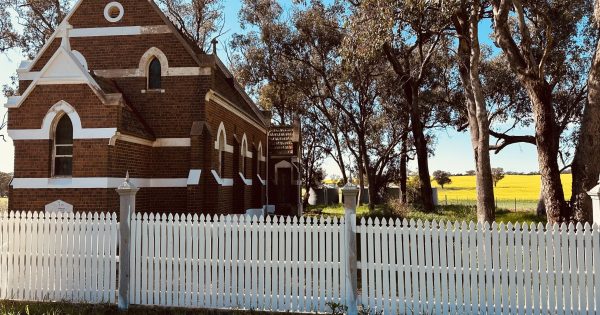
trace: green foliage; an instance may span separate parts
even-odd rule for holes
[[[505,175],[504,172],[503,168],[493,168],[492,171],[492,176],[494,184],[494,186],[497,186],[497,183],[504,178]],[[443,189],[443,186],[442,187]]]
[[[10,182],[12,179],[13,175],[12,173],[8,173],[0,172],[0,198],[5,197],[8,195],[9,186]]]
[[[433,172],[433,180],[435,180],[443,189],[445,184],[449,184],[452,183],[451,177],[450,179],[451,174],[447,172],[439,170],[437,170]]]
[[[61,302],[26,302],[0,301],[0,315],[112,315],[120,313],[116,305],[108,304],[76,304]],[[250,310],[198,310],[178,308],[150,307],[133,306],[124,314],[133,315],[261,315],[280,314],[282,313],[265,312]]]
[[[330,314],[333,315],[342,315],[346,313],[348,309],[348,307],[342,304],[333,302],[329,302],[325,304],[330,308]]]

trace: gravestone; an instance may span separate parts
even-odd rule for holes
[[[61,200],[57,200],[51,203],[50,203],[45,206],[45,212],[48,213],[73,213],[73,207],[72,205]]]

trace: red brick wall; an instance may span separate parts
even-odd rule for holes
[[[95,27],[133,26],[140,25],[150,25],[165,24],[160,17],[154,10],[148,1],[119,1],[124,9],[124,13],[123,18],[119,21],[114,23],[107,21],[104,17],[104,7],[113,0],[107,0],[99,1],[83,1],[78,8],[69,21],[74,28]]]
[[[43,211],[46,204],[53,202],[59,199],[73,205],[76,212],[85,211],[103,212],[104,211],[114,211],[118,212],[119,206],[119,199],[118,195],[114,189],[13,189],[10,191],[9,204],[9,209],[14,210]]]
[[[140,93],[146,86],[146,78],[119,78],[114,80],[123,92],[128,104],[134,107],[140,114],[158,138],[189,137],[193,121],[203,121],[204,96],[209,87],[211,77],[205,76],[187,76],[185,77],[163,77],[161,84],[166,93]]]
[[[53,105],[62,100],[67,102],[74,107],[80,117],[83,128],[92,128],[117,127],[117,119],[120,108],[119,106],[108,106],[103,104],[87,84],[78,84],[74,85],[37,85],[19,108],[10,108],[8,118],[8,129],[38,129],[42,127],[42,122],[48,111]]]

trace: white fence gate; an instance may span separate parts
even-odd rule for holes
[[[68,301],[98,303],[114,303],[116,298],[117,217],[115,213],[109,214],[100,213],[59,215],[33,212],[0,212],[0,299]]]
[[[460,224],[370,220],[360,222],[356,228],[359,253],[359,303],[372,310],[392,314],[600,314],[600,231],[596,225],[542,226]],[[288,311],[328,311],[327,302],[346,304],[344,266],[346,259],[343,249],[345,222],[335,218],[249,218],[244,216],[150,215],[135,214],[131,223],[131,267],[130,299],[133,304],[148,305]],[[61,216],[14,212],[0,215],[0,299],[37,300],[61,300],[116,303],[117,223],[116,214],[73,215]]]

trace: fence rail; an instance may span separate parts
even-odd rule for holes
[[[392,314],[418,313],[451,314],[594,314],[600,310],[600,247],[598,227],[588,225],[547,225],[479,224],[393,221],[363,221],[359,228],[361,236],[361,260],[362,290],[361,301],[363,305]]]
[[[109,214],[102,213],[61,215],[32,212],[0,212],[0,299],[29,300],[50,300],[54,301],[65,300],[77,302],[114,303],[116,286],[117,218],[115,213]]]
[[[280,311],[327,311],[327,302],[341,302],[344,290],[340,244],[343,244],[340,221],[336,218],[327,219],[262,217],[188,215],[184,216],[136,214],[132,221],[131,304],[202,307],[213,308],[238,308]]]
[[[596,225],[492,225],[368,219],[351,226],[358,237],[358,304],[386,314],[595,314],[600,312],[600,231]],[[337,218],[309,218],[183,215],[138,214],[131,219],[130,300],[132,304],[145,305],[246,309],[301,312],[327,312],[329,302],[348,304],[344,265],[348,262],[344,248],[346,222]],[[37,300],[64,300],[80,302],[116,302],[118,224],[116,214],[70,215],[63,216],[13,212],[0,215],[0,299]]]

